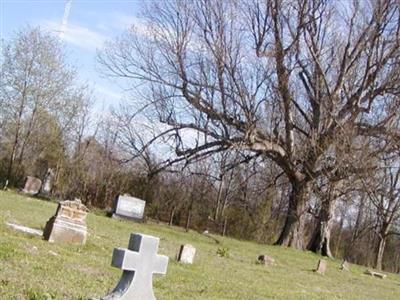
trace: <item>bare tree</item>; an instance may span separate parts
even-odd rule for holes
[[[370,189],[368,194],[372,203],[376,209],[376,226],[375,231],[378,237],[378,243],[375,266],[378,270],[382,270],[382,262],[386,244],[388,237],[392,234],[400,234],[400,232],[393,231],[393,226],[400,218],[400,167],[396,164],[400,164],[398,158],[396,159],[385,159],[382,167],[378,175],[378,180],[377,185]]]
[[[86,89],[75,84],[75,70],[67,64],[63,48],[56,38],[38,28],[27,27],[16,33],[14,38],[6,43],[3,49],[3,59],[1,65],[2,72],[0,90],[1,105],[0,120],[3,120],[1,142],[7,150],[8,162],[6,178],[12,181],[19,171],[28,150],[41,134],[38,129],[45,127],[44,124],[54,122],[58,133],[53,136],[55,142],[60,139],[62,134],[71,129],[75,117],[81,107],[81,100],[86,97]],[[52,141],[47,141],[49,145]],[[35,155],[40,156],[40,152]],[[46,149],[42,146],[41,150]]]
[[[156,118],[167,126],[163,134],[173,139],[177,156],[173,161],[196,160],[216,153],[236,149],[255,157],[263,156],[277,164],[285,174],[291,186],[288,202],[287,216],[276,244],[304,248],[303,238],[309,191],[316,179],[336,171],[335,159],[330,163],[329,158],[338,156],[333,146],[338,135],[350,129],[357,136],[380,136],[388,133],[386,125],[395,117],[400,89],[399,5],[397,1],[357,1],[338,8],[336,3],[322,0],[292,1],[271,0],[259,1],[170,1],[152,3],[144,15],[148,31],[144,33],[133,30],[109,45],[98,59],[107,74],[131,80],[133,85],[145,84],[148,89],[147,104],[156,114]],[[195,140],[187,141],[188,131],[196,134]],[[377,110],[385,113],[376,114]]]

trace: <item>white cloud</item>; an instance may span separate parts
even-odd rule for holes
[[[63,36],[64,41],[80,48],[88,50],[96,50],[97,48],[101,48],[106,40],[106,36],[100,33],[83,26],[69,22],[65,29],[64,38]],[[60,28],[60,24],[56,22],[47,20],[42,23],[45,28],[51,31],[55,32],[59,32]]]
[[[98,96],[102,98],[108,102],[116,101],[120,101],[121,97],[122,97],[122,93],[119,93],[112,90],[106,87],[100,85],[96,85],[95,91],[97,95]]]

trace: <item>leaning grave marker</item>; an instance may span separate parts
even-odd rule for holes
[[[35,177],[31,176],[27,176],[26,179],[24,187],[22,191],[23,193],[33,195],[37,195],[40,191],[42,185],[42,181],[39,179]]]
[[[186,245],[181,245],[178,256],[178,262],[180,262],[186,264],[193,264],[194,256],[195,258],[196,249],[195,247],[189,244],[184,244]]]
[[[115,248],[113,252],[112,262],[112,266],[123,269],[123,273],[117,285],[110,295],[105,296],[100,300],[155,300],[153,289],[152,280],[153,274],[157,274],[166,275],[169,257],[157,254],[159,242],[159,238],[147,235],[135,233],[131,234],[129,242],[128,249],[119,248]]]
[[[126,195],[121,195],[116,198],[115,203],[114,212],[112,216],[114,218],[123,218],[132,219],[138,221],[143,220],[146,202],[146,201],[133,197]]]

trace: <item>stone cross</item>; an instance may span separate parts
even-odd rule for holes
[[[121,279],[111,294],[101,299],[104,300],[150,300],[155,300],[152,283],[153,274],[166,274],[168,263],[168,257],[157,254],[159,242],[159,238],[154,237],[142,234],[131,234],[128,249],[115,248],[113,253],[112,266],[122,268],[123,272]]]

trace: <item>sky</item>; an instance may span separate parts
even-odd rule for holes
[[[101,50],[105,41],[111,40],[133,25],[141,23],[138,17],[142,1],[138,0],[72,0],[68,19],[63,40],[67,51],[69,62],[78,69],[79,78],[82,82],[86,82],[90,85],[96,99],[95,106],[97,110],[106,110],[111,106],[116,106],[121,100],[124,91],[116,82],[112,82],[100,74],[97,70],[96,54],[97,50]],[[0,34],[3,41],[9,40],[15,32],[27,25],[38,26],[59,35],[63,18],[66,0],[0,0]]]

